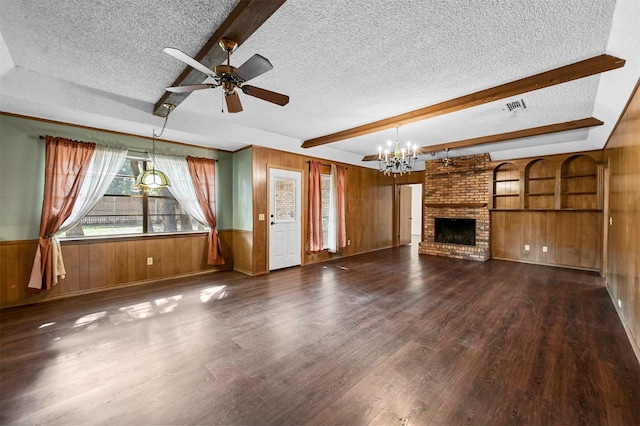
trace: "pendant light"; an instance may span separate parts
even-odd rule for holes
[[[155,128],[152,132],[152,147],[151,160],[152,162],[151,169],[146,170],[138,176],[136,184],[140,186],[146,187],[151,189],[169,187],[171,184],[169,179],[165,173],[155,168],[155,152],[156,138],[161,137],[165,129],[170,113],[176,106],[172,104],[166,103],[162,105],[168,109],[163,126],[159,134],[155,134]]]

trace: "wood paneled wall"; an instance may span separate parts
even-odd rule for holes
[[[241,230],[233,230],[233,258],[234,262],[233,269],[248,275],[252,275],[253,261],[253,255],[252,251],[253,243],[253,232]]]
[[[226,264],[221,266],[211,266],[206,264],[207,252],[207,234],[197,234],[117,239],[98,241],[68,241],[62,243],[62,252],[67,273],[66,277],[50,290],[44,291],[37,295],[28,294],[26,289],[38,241],[18,241],[4,242],[0,244],[0,307],[12,306],[96,291],[100,291],[111,288],[162,279],[224,269],[233,268],[233,256],[231,250],[233,234],[226,230],[219,233]],[[146,265],[149,257],[153,257],[153,265]]]
[[[505,211],[493,210],[491,214],[491,257],[495,259],[514,260],[556,266],[564,266],[581,269],[599,271],[602,266],[602,212],[594,211],[543,211],[511,210]],[[529,245],[529,251],[525,251],[525,245]],[[547,252],[543,252],[543,246],[547,246]]]
[[[611,219],[611,225],[607,226],[608,232],[607,254],[608,260],[607,277],[607,286],[616,307],[628,333],[637,356],[640,361],[640,93],[637,87],[623,115],[605,149],[605,154],[609,162],[609,215]]]
[[[394,244],[393,234],[394,218],[394,179],[383,175],[375,169],[346,165],[346,220],[347,238],[351,242],[343,251],[342,255],[353,255],[390,247]],[[302,234],[306,236],[306,223],[308,200],[308,161],[315,158],[266,148],[253,146],[253,217],[254,225],[252,247],[253,258],[252,275],[260,274],[268,272],[268,236],[269,168],[278,168],[301,171],[303,184]],[[302,264],[320,262],[336,256],[326,252],[310,255],[305,253],[303,248]],[[265,214],[265,220],[259,220],[259,214]],[[403,184],[411,181],[402,180]],[[328,160],[320,160],[328,164]]]
[[[0,307],[7,306],[28,300],[28,296],[26,291],[31,269],[36,251],[37,244],[37,240],[29,240],[27,241],[9,241],[0,243]]]
[[[497,259],[512,260],[603,272],[603,242],[604,156],[602,151],[588,151],[584,152],[492,162],[493,174],[489,187],[491,194],[491,257]],[[529,245],[529,250],[525,250],[525,245]]]

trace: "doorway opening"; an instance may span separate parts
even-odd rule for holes
[[[418,244],[422,241],[423,215],[422,207],[423,201],[423,184],[406,184],[399,186],[398,221],[398,245],[410,245],[415,246],[417,252]]]

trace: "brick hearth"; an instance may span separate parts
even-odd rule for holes
[[[455,158],[457,165],[451,166],[446,166],[439,160],[427,161],[425,165],[425,178],[423,187],[425,192],[424,218],[423,222],[425,239],[419,244],[419,253],[477,261],[487,261],[490,257],[490,219],[488,206],[489,196],[489,184],[491,173],[488,169],[489,155],[475,155]],[[472,246],[434,242],[436,217],[451,218],[469,218],[476,219],[476,245]]]

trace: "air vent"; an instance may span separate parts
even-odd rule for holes
[[[526,105],[523,99],[519,99],[521,100],[518,100],[506,103],[506,107],[509,112],[520,109],[526,109]]]

